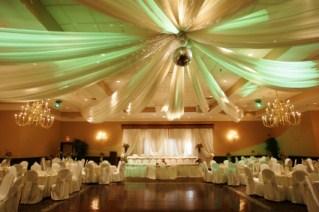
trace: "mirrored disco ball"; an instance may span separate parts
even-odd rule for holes
[[[174,55],[174,61],[176,65],[181,66],[186,66],[191,62],[192,58],[192,53],[190,49],[186,47],[180,47],[176,49]]]

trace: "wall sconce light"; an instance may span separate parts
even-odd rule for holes
[[[95,137],[97,141],[101,141],[100,142],[108,140],[107,139],[107,135],[105,131],[99,130],[101,131],[99,131],[96,133],[96,137]]]
[[[227,133],[226,137],[228,141],[233,142],[233,141],[237,141],[239,138],[238,132],[235,130],[229,130]]]

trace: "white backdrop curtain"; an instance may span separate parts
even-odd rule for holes
[[[123,144],[129,144],[129,147],[127,151],[127,155],[137,154],[138,155],[152,155],[175,156],[197,156],[198,154],[196,147],[197,144],[202,144],[201,153],[205,157],[209,157],[213,152],[213,128],[191,128],[187,129],[171,128],[164,128],[160,129],[123,129]]]

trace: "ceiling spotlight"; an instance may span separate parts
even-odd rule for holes
[[[261,99],[255,99],[255,104],[256,108],[260,109],[261,108],[263,107],[263,104]]]
[[[117,79],[116,83],[120,83],[122,81],[118,80]]]
[[[192,58],[192,51],[188,48],[183,46],[176,49],[174,55],[174,61],[176,65],[181,66],[183,67],[188,65],[191,62]]]
[[[62,105],[62,100],[61,99],[57,99],[54,103],[54,108],[56,109],[60,109]]]

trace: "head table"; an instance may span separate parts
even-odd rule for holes
[[[193,156],[186,157],[182,156],[183,157],[161,156],[139,156],[133,155],[135,156],[128,156],[128,162],[125,169],[125,177],[134,177],[154,179],[168,180],[175,179],[181,177],[202,177],[202,173],[200,167],[196,162],[198,158]]]

